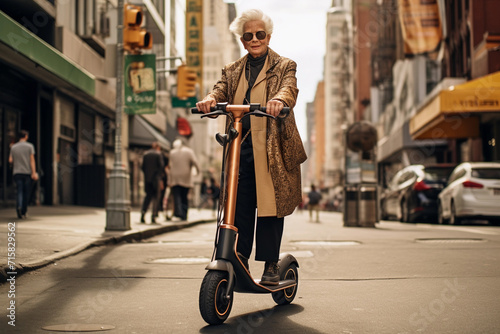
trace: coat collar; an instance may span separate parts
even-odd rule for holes
[[[268,48],[268,55],[269,67],[267,72],[274,72],[275,65],[280,61],[281,57],[281,56],[275,52],[270,48]],[[236,61],[236,66],[242,70],[244,70],[242,68],[246,62],[248,57],[248,54]]]

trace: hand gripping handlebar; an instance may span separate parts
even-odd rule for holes
[[[266,113],[266,107],[261,107],[260,104],[240,105],[231,105],[227,103],[218,103],[215,107],[211,107],[211,111],[206,114],[200,111],[196,108],[191,108],[191,114],[202,114],[202,117],[218,116],[230,113],[241,113],[240,118],[243,114],[248,113],[255,116],[267,117],[276,118],[271,115]],[[284,107],[281,111],[278,117],[281,118],[285,118],[289,115],[290,109],[289,107]]]

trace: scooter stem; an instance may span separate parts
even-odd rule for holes
[[[234,127],[238,132],[238,136],[232,141],[229,154],[228,161],[229,166],[227,192],[228,196],[226,203],[224,215],[225,217],[225,225],[229,225],[234,226],[236,205],[238,182],[239,169],[242,134],[242,123],[240,122],[245,110],[249,106],[243,106],[244,110],[240,106],[228,107],[228,111],[232,111],[234,116]]]

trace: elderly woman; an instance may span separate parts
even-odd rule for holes
[[[235,218],[235,225],[238,229],[239,235],[237,248],[238,254],[247,267],[253,244],[256,208],[257,208],[256,245],[256,261],[265,261],[261,284],[277,285],[279,281],[278,262],[285,216],[290,215],[301,201],[300,164],[306,160],[306,154],[296,126],[292,109],[295,105],[298,92],[296,84],[296,62],[281,56],[268,47],[273,28],[273,21],[260,10],[254,9],[245,11],[230,24],[230,31],[239,37],[248,54],[236,61],[225,66],[222,71],[222,76],[213,89],[203,100],[197,103],[197,108],[205,113],[218,103],[241,104],[258,103],[267,107],[266,112],[274,116],[278,115],[284,106],[291,109],[288,118],[275,120],[261,117],[244,117],[243,122],[243,138],[240,161],[239,178]]]

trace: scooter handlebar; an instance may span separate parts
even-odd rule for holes
[[[289,115],[290,111],[290,107],[283,107],[283,108],[278,116],[279,117],[285,118]],[[210,112],[223,111],[225,111],[225,107],[223,108],[219,106],[215,106],[210,108]],[[196,108],[191,108],[191,113],[194,114],[202,114],[200,115],[206,114]],[[259,107],[254,109],[250,109],[249,112],[252,111],[257,110],[261,111],[265,113],[266,111],[266,107]]]

